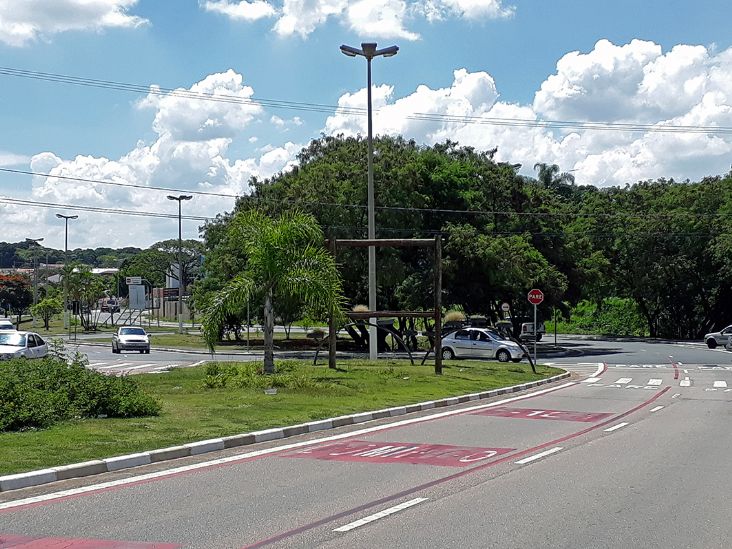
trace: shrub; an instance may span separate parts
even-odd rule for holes
[[[0,363],[0,431],[19,431],[37,428],[46,428],[61,421],[79,418],[92,418],[100,416],[115,417],[136,417],[157,415],[162,407],[155,399],[142,392],[134,380],[127,377],[112,377],[87,369],[79,358],[67,360],[56,356],[37,360],[16,359]]]

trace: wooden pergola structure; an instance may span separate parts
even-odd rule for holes
[[[435,374],[442,374],[441,327],[442,261],[441,237],[437,236],[433,239],[388,239],[342,240],[332,239],[328,241],[329,248],[335,259],[339,247],[366,248],[371,246],[382,247],[434,247],[434,311],[372,311],[352,312],[347,315],[353,319],[365,319],[391,317],[424,318],[434,318],[434,328]],[[330,315],[329,324],[329,367],[336,368],[336,329],[334,316]]]

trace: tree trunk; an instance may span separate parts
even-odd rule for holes
[[[266,294],[264,306],[264,324],[263,328],[264,344],[264,372],[267,374],[274,374],[275,370],[273,354],[274,322],[274,316],[272,300],[272,291],[270,288]]]

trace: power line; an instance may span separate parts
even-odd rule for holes
[[[31,71],[9,67],[0,67],[0,75],[87,87],[107,89],[162,96],[168,96],[269,108],[364,116],[367,112],[366,108],[337,106],[314,103],[258,98],[245,98],[227,94],[195,92],[189,90],[168,88],[155,85],[141,85],[108,80],[93,79],[61,74]],[[732,126],[683,125],[666,123],[651,124],[633,123],[527,119],[463,115],[451,115],[436,113],[414,112],[410,114],[405,114],[403,118],[412,120],[485,125],[504,127],[516,127],[573,130],[589,130],[693,134],[694,133],[725,135],[732,134]]]
[[[616,213],[550,212],[520,212],[508,210],[488,210],[433,208],[422,208],[403,206],[376,206],[376,210],[413,213],[501,216],[534,217],[546,217],[604,218],[641,219],[650,217],[663,218],[669,218],[673,216],[681,216],[703,218],[728,218],[732,213],[709,212],[709,213],[678,211],[671,213],[646,213],[642,214]],[[0,168],[0,172],[27,175],[73,181],[172,193],[185,193],[198,195],[238,199],[256,203],[289,204],[294,206],[356,209],[365,210],[367,205],[359,204],[316,201],[306,201],[298,199],[284,199],[260,197],[208,191],[200,191],[167,187],[151,186],[121,182],[52,174],[7,168]],[[163,216],[168,214],[159,214]]]

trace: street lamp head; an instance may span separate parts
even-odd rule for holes
[[[350,57],[355,57],[358,55],[363,55],[362,51],[350,46],[346,45],[341,45],[340,47],[340,51],[344,54]]]
[[[399,50],[398,46],[394,45],[377,51],[375,53],[376,56],[380,55],[386,57],[391,57],[397,54]]]
[[[57,213],[56,216],[58,218],[69,220],[70,219],[78,219],[78,215],[73,215],[69,216]]]
[[[192,195],[183,195],[177,196],[169,195],[166,197],[170,200],[180,201],[183,200],[188,200],[192,199]]]
[[[191,200],[193,197],[190,195],[182,195],[181,194],[180,199],[185,200]]]
[[[365,42],[361,44],[363,53],[367,58],[371,58],[375,56],[376,52],[377,43],[371,43]]]

